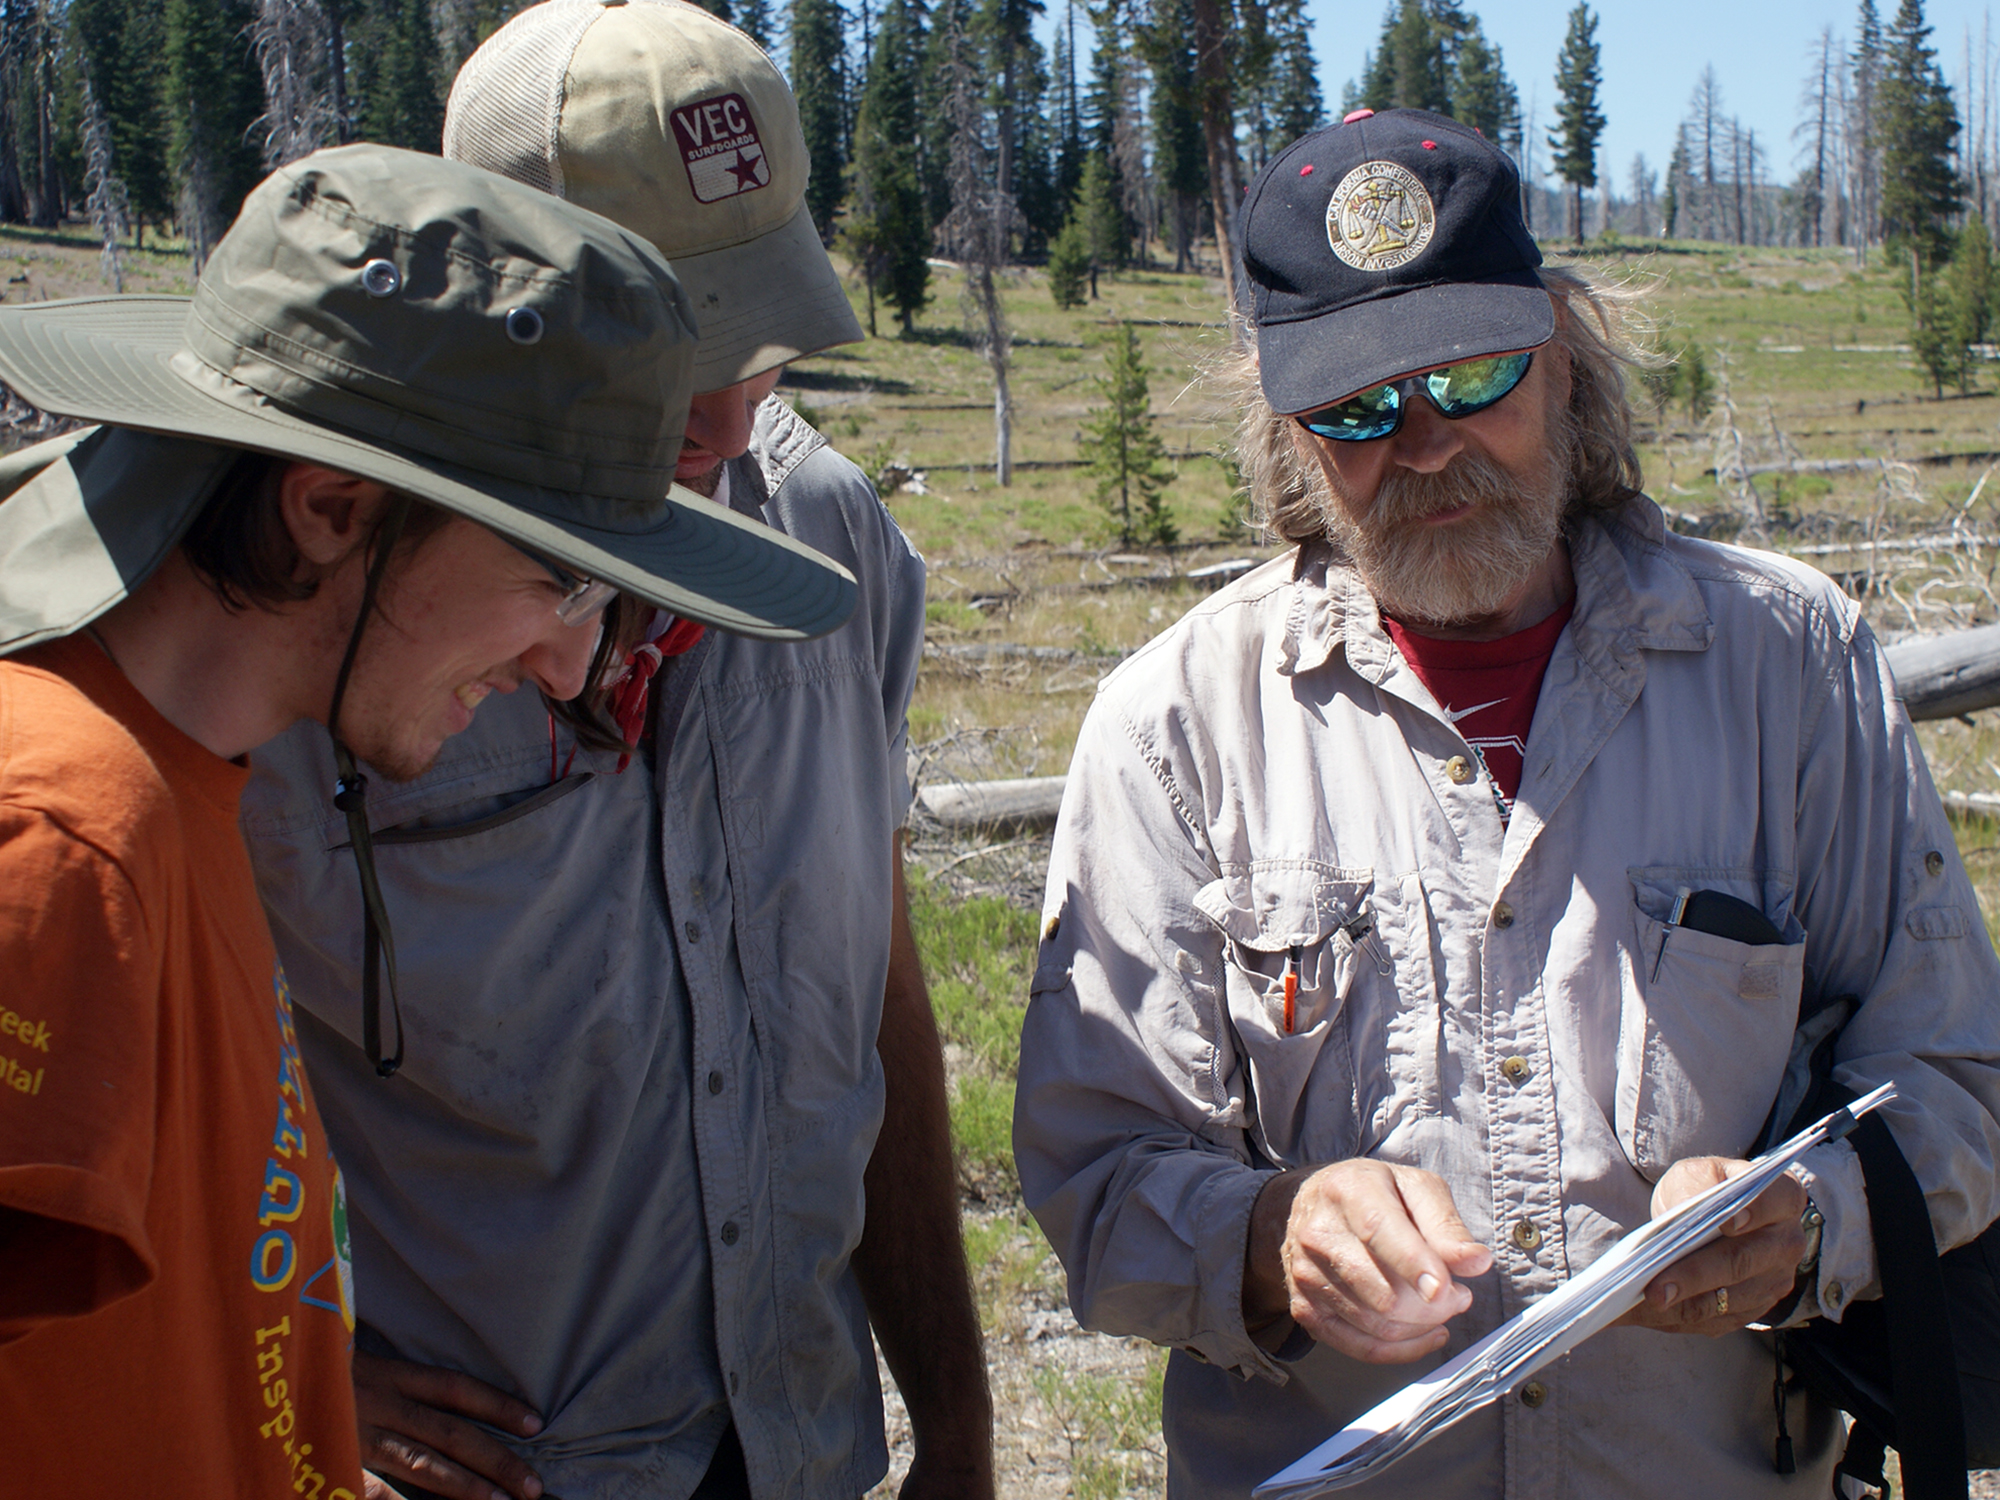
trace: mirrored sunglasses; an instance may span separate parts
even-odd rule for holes
[[[579,626],[594,620],[619,593],[617,586],[575,573],[553,559],[507,536],[510,544],[544,568],[564,592],[555,607],[558,618],[567,626]]]
[[[1393,435],[1401,427],[1406,403],[1419,389],[1445,418],[1460,419],[1490,407],[1510,393],[1526,375],[1532,363],[1533,351],[1464,360],[1423,374],[1388,382],[1318,409],[1299,414],[1294,419],[1310,433],[1333,441],[1352,442],[1375,440]]]

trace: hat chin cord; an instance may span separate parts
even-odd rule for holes
[[[357,651],[383,577],[412,505],[407,496],[396,495],[376,534],[378,548],[366,576],[360,611],[349,637],[337,676],[327,720],[338,773],[333,803],[346,817],[351,848],[354,852],[364,910],[364,937],[362,981],[364,1047],[379,1077],[387,1080],[399,1070],[404,1058],[404,1028],[397,991],[393,939],[377,875],[366,809],[367,778],[358,771],[354,757],[339,733],[339,716]],[[381,1048],[380,977],[385,959],[395,1030],[395,1051],[385,1058]]]

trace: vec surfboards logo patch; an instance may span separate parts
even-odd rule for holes
[[[727,93],[672,111],[671,120],[696,200],[706,204],[766,186],[770,180],[770,166],[748,105],[739,93]]]

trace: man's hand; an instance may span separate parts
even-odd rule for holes
[[[1438,1351],[1448,1342],[1447,1322],[1470,1307],[1472,1293],[1455,1278],[1482,1274],[1492,1265],[1492,1254],[1469,1235],[1442,1180],[1427,1171],[1363,1159],[1338,1163],[1313,1171],[1279,1173],[1262,1191],[1253,1210],[1243,1300],[1246,1322],[1254,1330],[1287,1312],[1314,1339],[1371,1364],[1408,1362]]]
[[[1790,1175],[1781,1177],[1723,1226],[1721,1238],[1671,1264],[1648,1284],[1643,1301],[1619,1320],[1622,1325],[1719,1336],[1759,1320],[1791,1292],[1807,1238],[1799,1220],[1808,1200],[1803,1186]],[[1746,1161],[1702,1156],[1676,1162],[1661,1178],[1652,1195],[1652,1214],[1656,1218],[1692,1196],[1747,1169]]]
[[[358,1351],[352,1356],[363,1467],[394,1481],[406,1481],[452,1500],[539,1500],[543,1484],[528,1463],[465,1417],[529,1438],[542,1431],[542,1419],[525,1404],[466,1374],[409,1362],[371,1356]],[[367,1500],[380,1500],[395,1493],[370,1476],[367,1485]]]

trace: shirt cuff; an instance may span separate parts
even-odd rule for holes
[[[1203,1304],[1213,1311],[1220,1326],[1196,1333],[1181,1346],[1195,1359],[1227,1368],[1245,1379],[1259,1374],[1281,1385],[1289,1380],[1284,1363],[1298,1359],[1306,1351],[1292,1348],[1305,1335],[1284,1317],[1259,1336],[1249,1333],[1242,1313],[1243,1277],[1251,1216],[1259,1193],[1273,1174],[1247,1168],[1215,1174],[1204,1188],[1195,1207],[1196,1251]]]
[[[1877,1268],[1865,1183],[1859,1161],[1849,1141],[1841,1140],[1814,1148],[1800,1159],[1798,1175],[1824,1219],[1817,1275],[1791,1321],[1797,1322],[1820,1315],[1838,1323],[1852,1302],[1876,1294]]]

